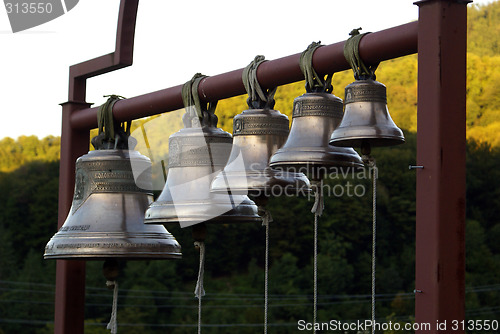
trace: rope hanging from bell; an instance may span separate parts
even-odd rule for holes
[[[199,269],[197,281],[194,293],[196,298],[198,298],[198,333],[201,333],[201,321],[202,303],[201,301],[203,296],[205,296],[205,292],[203,284],[204,277],[205,257],[205,245],[204,241],[194,241],[195,248],[199,249],[200,256],[199,265]]]
[[[202,103],[199,97],[198,91],[199,83],[207,77],[197,72],[191,80],[186,82],[182,88],[182,96],[184,105],[186,112],[183,117],[183,122],[186,128],[193,127],[216,127],[218,120],[215,111],[218,101],[206,103]],[[194,247],[199,249],[200,255],[199,268],[196,285],[194,293],[196,298],[198,298],[198,333],[201,333],[202,298],[205,294],[204,285],[204,274],[206,247],[205,242],[206,227],[204,223],[200,223],[193,226],[193,236],[195,240]],[[210,160],[213,161],[209,146],[207,146],[209,149]],[[214,172],[214,166],[212,165],[212,171]]]
[[[248,95],[247,104],[250,109],[260,109],[273,110],[275,103],[274,96],[278,87],[263,89],[260,84],[257,77],[257,69],[265,61],[265,57],[261,55],[257,55],[252,62],[243,69],[242,76],[242,81]],[[268,324],[268,289],[269,267],[269,234],[270,224],[273,220],[270,212],[266,207],[268,198],[264,195],[261,195],[254,199],[258,207],[258,213],[262,220],[262,224],[265,228],[265,282],[264,293],[265,297],[264,306],[264,333],[267,334]]]
[[[371,147],[392,145],[404,142],[404,138],[401,131],[392,121],[387,110],[385,86],[377,82],[375,72],[379,64],[366,65],[359,54],[359,44],[362,38],[369,33],[359,34],[360,28],[351,30],[351,36],[344,45],[344,56],[352,68],[356,81],[346,88],[346,109],[344,117],[346,120],[345,124],[355,125],[357,119],[362,120],[361,114],[369,110],[383,110],[384,115],[373,114],[370,119],[383,120],[372,124],[359,124],[357,128],[359,138],[349,141],[348,126],[342,123],[336,131],[332,134],[332,138],[348,144],[358,143],[361,149],[362,158],[372,177],[372,248],[371,285],[371,319],[374,324],[376,317],[376,251],[377,217],[376,212],[378,172],[375,159],[371,155]],[[361,103],[368,103],[381,105],[377,108],[361,108],[356,105]],[[365,91],[370,93],[368,97],[363,97]],[[372,333],[375,333],[374,326],[372,326]]]
[[[112,310],[109,323],[108,323],[106,328],[110,331],[111,334],[116,334],[118,329],[117,316],[118,294],[118,284],[116,280],[119,274],[118,260],[109,258],[104,261],[103,267],[103,274],[107,280],[106,285],[109,289],[113,289],[113,297]]]
[[[268,292],[269,280],[269,232],[270,224],[273,220],[272,216],[269,210],[265,209],[265,207],[259,207],[259,214],[262,218],[262,224],[265,228],[265,285],[264,296],[265,300],[264,315],[264,334],[267,334],[268,324],[269,296]]]
[[[321,180],[312,181],[312,185],[315,196],[315,201],[311,211],[314,215],[314,242],[313,265],[313,324],[315,324],[317,319],[318,290],[318,218],[322,215],[324,208],[323,181],[321,178]],[[314,327],[314,333],[316,332],[315,325]]]
[[[375,322],[375,318],[376,312],[375,313],[376,279],[376,243],[377,221],[376,209],[377,197],[377,185],[378,171],[376,165],[375,159],[371,158],[368,164],[369,168],[371,168],[373,172],[372,176],[373,180],[372,209],[372,265],[372,288],[371,292],[372,314],[372,324],[376,323]],[[376,332],[373,325],[372,327],[372,334]]]
[[[311,211],[314,215],[314,242],[313,265],[313,324],[317,323],[318,286],[318,278],[317,274],[318,270],[318,264],[317,260],[318,256],[318,218],[322,215],[324,208],[323,185],[323,175],[317,175],[312,181],[312,186],[315,197],[315,201]],[[332,80],[333,74],[329,74],[325,77],[318,75],[313,66],[312,61],[314,52],[321,46],[321,42],[314,42],[309,45],[307,49],[301,53],[299,65],[305,77],[306,84],[305,86],[308,93],[314,92],[317,93],[331,93],[333,89],[331,82]],[[315,325],[313,332],[316,333]]]

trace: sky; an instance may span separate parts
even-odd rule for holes
[[[246,1],[224,0],[188,0],[184,1],[142,0],[139,4],[136,27],[133,66],[92,78],[87,80],[87,101],[99,105],[105,102],[103,95],[114,94],[131,97],[182,84],[198,72],[211,76],[245,67],[257,55],[263,55],[270,60],[301,52],[313,41],[320,41],[325,45],[345,40],[352,29],[362,27],[362,32],[374,32],[413,21],[418,19],[418,9],[413,0],[317,0],[313,1],[295,0],[260,0]],[[60,136],[61,130],[61,108],[59,104],[68,100],[68,71],[70,66],[114,51],[119,0],[80,0],[76,6],[65,14],[49,22],[22,32],[13,33],[5,10],[0,7],[0,115],[0,138],[9,137],[16,138],[22,135],[35,135],[41,138],[50,135]],[[486,4],[492,0],[475,0],[473,4]]]

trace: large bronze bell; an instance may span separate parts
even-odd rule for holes
[[[368,144],[373,147],[378,146],[387,146],[400,144],[405,141],[401,129],[399,129],[391,118],[387,107],[386,88],[382,83],[371,79],[358,80],[348,85],[345,89],[345,112],[341,123],[333,132],[330,140],[330,144],[338,146],[357,147],[363,147]]]
[[[246,195],[220,194],[210,193],[210,185],[214,178],[224,167],[228,159],[232,144],[232,138],[230,134],[216,127],[217,119],[215,115],[207,115],[205,119],[215,118],[200,126],[197,116],[186,114],[184,118],[185,127],[169,137],[169,149],[168,174],[165,186],[159,197],[147,210],[145,216],[145,223],[154,224],[180,223],[181,227],[191,226],[203,222],[218,223],[247,222],[257,222],[262,220],[257,214],[257,206]]]
[[[148,226],[143,224],[144,212],[152,201],[151,161],[136,151],[124,149],[97,149],[79,158],[76,163],[75,190],[72,205],[68,216],[62,227],[50,240],[46,246],[44,259],[94,259],[103,258],[148,259],[181,258],[181,247],[174,237],[162,226]],[[132,164],[143,172],[134,179]]]

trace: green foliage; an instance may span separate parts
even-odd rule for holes
[[[500,35],[500,6],[497,0],[484,5],[479,5],[473,4],[468,7],[468,25],[467,29],[468,33],[468,51],[485,56],[494,56],[500,54],[500,44],[498,38]]]
[[[0,323],[3,332],[51,333],[53,315],[54,261],[42,261],[43,246],[54,233],[57,219],[57,163],[32,162],[12,172],[0,174],[0,233],[2,254],[0,304],[1,319],[24,320],[20,323]],[[326,199],[326,210],[319,220],[318,284],[320,299],[317,319],[368,319],[370,314],[371,226],[371,179],[367,173],[341,178],[332,177],[325,182],[330,188],[350,182],[366,189],[361,197],[331,194]],[[416,159],[416,134],[406,131],[406,145],[375,150],[379,171],[377,292],[389,297],[380,298],[377,307],[379,316],[409,322],[413,313],[415,212],[415,174],[406,167]],[[237,328],[239,333],[254,333],[259,327],[263,318],[264,254],[264,228],[258,224],[225,224],[208,226],[205,288],[208,294],[203,300],[204,333],[233,333],[234,327],[210,327],[215,324],[254,324]],[[170,230],[183,246],[183,259],[167,261],[128,261],[121,265],[118,319],[121,333],[191,333],[197,318],[197,302],[193,294],[197,274],[198,254],[192,245],[191,230],[169,225]],[[299,319],[311,320],[312,296],[312,197],[283,197],[271,199],[268,205],[274,219],[270,226],[270,257],[269,290],[270,296],[269,319],[276,333],[288,333]],[[498,317],[494,310],[485,315],[484,310],[497,304],[500,251],[497,240],[500,236],[499,205],[500,176],[496,167],[500,162],[500,151],[485,144],[470,142],[467,147],[467,253],[466,274],[468,310],[482,318]],[[86,333],[103,333],[111,311],[112,291],[106,289],[100,260],[87,263]]]
[[[47,161],[56,162],[59,160],[60,144],[60,138],[52,136],[45,137],[44,139],[40,140],[35,136],[20,136],[16,141],[8,137],[0,140],[0,172],[12,171],[22,165],[34,161]]]

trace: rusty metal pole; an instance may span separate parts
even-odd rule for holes
[[[465,318],[465,159],[466,139],[465,135],[466,113],[466,51],[467,1],[424,0],[416,3],[419,7],[418,58],[418,102],[417,163],[425,168],[417,170],[416,263],[416,323],[429,323],[432,330],[421,330],[416,332],[435,333],[451,332],[452,326],[458,322],[460,328],[452,333],[465,333],[459,322]],[[447,331],[442,330],[446,320]]]

